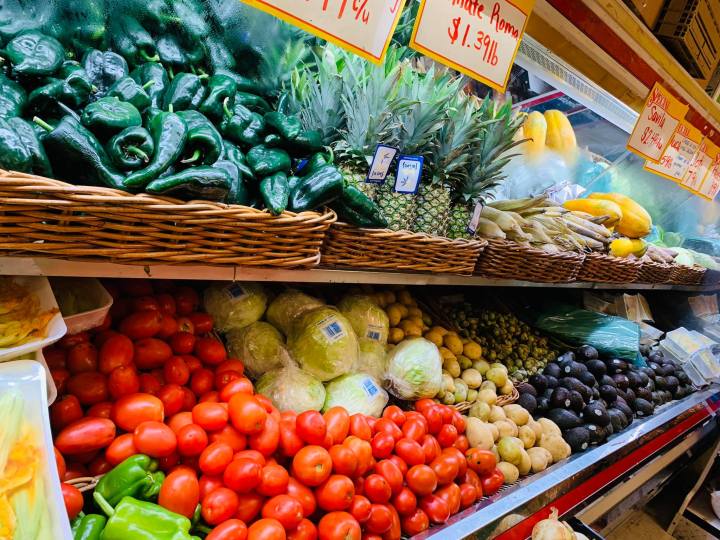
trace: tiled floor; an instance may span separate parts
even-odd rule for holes
[[[635,511],[609,534],[604,537],[608,540],[643,540],[647,539],[658,540],[718,540],[717,538],[707,533],[689,521],[683,518],[677,526],[673,536],[669,535],[648,515],[643,512]]]

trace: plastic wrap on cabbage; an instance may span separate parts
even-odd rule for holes
[[[257,321],[241,329],[233,329],[225,334],[230,357],[242,359],[246,371],[253,379],[271,370],[286,366],[291,360],[289,353],[286,348],[282,334],[273,326],[267,322]]]
[[[412,400],[435,397],[442,385],[442,361],[440,353],[436,345],[423,338],[414,338],[401,342],[388,354],[385,381],[386,387],[390,393],[401,399]]]
[[[361,372],[370,374],[379,381],[383,381],[386,369],[386,359],[387,355],[386,346],[379,342],[368,338],[358,338],[359,348],[358,360],[352,368],[354,372]]]
[[[321,301],[302,292],[295,289],[290,289],[283,292],[274,299],[268,306],[266,317],[269,322],[287,336],[289,335],[295,320],[300,316],[307,311],[324,305]]]
[[[350,295],[344,297],[338,304],[338,308],[341,313],[347,317],[356,333],[359,338],[370,338],[383,344],[387,343],[389,328],[389,320],[386,312],[375,303],[370,297],[361,295]]]
[[[267,305],[267,296],[262,286],[256,283],[248,283],[233,282],[228,284],[214,284],[204,290],[204,304],[207,311],[214,319],[215,328],[223,333],[233,329],[240,329],[257,321],[263,316]]]
[[[357,361],[358,353],[358,345],[357,338],[348,320],[335,309],[328,307],[319,307],[304,313],[295,323],[288,339],[288,347],[293,358],[299,363],[300,367],[322,381],[328,381],[348,372]]]
[[[260,377],[255,386],[256,392],[269,398],[280,411],[293,410],[299,413],[309,410],[320,410],[323,406],[326,396],[326,390],[322,383],[316,378],[299,368],[294,364],[290,364],[284,367],[267,372]]]
[[[358,413],[379,417],[388,401],[389,396],[377,380],[367,373],[357,373],[344,375],[333,380],[326,385],[326,395],[323,412],[335,406],[344,407],[350,415]]]

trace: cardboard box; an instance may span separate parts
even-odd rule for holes
[[[664,4],[664,0],[625,0],[628,5],[651,30],[654,29],[659,17]]]

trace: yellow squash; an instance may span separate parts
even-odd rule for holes
[[[587,197],[590,199],[610,201],[614,202],[622,209],[622,217],[616,227],[616,231],[629,238],[642,238],[650,233],[652,225],[652,219],[648,212],[639,204],[629,197],[618,193],[592,193]]]
[[[618,223],[623,217],[622,210],[619,205],[611,201],[591,199],[573,199],[563,202],[564,208],[573,211],[579,211],[584,212],[593,216],[607,216],[607,220],[602,223],[607,227],[612,227]]]
[[[527,155],[536,156],[540,154],[545,150],[548,125],[544,115],[537,111],[528,114],[523,124],[523,137],[530,140],[523,146]]]
[[[648,245],[643,239],[618,238],[610,243],[610,254],[617,257],[625,258],[632,254],[637,257],[642,257],[647,250]]]
[[[549,110],[544,113],[544,117],[547,125],[547,130],[546,143],[547,147],[555,150],[565,156],[570,157],[575,156],[577,149],[576,137],[573,129],[568,119],[565,114],[558,110]]]

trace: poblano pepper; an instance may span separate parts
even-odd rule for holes
[[[180,19],[171,13],[169,3],[165,0],[141,0],[136,3],[135,7],[138,9],[137,16],[144,26],[148,28],[157,34],[165,32],[169,25],[177,25],[183,23]]]
[[[133,63],[148,62],[157,62],[160,58],[157,54],[153,37],[142,25],[135,17],[127,15],[120,15],[117,19],[113,21],[111,29],[112,37],[113,49],[120,54]]]
[[[57,37],[82,54],[88,50],[104,48],[105,39],[107,31],[105,23],[106,18],[105,3],[101,0],[64,0],[58,3],[58,17],[61,21],[61,33]]]
[[[284,146],[289,152],[304,155],[321,151],[324,147],[322,133],[318,130],[304,130],[296,137],[290,141],[286,142]]]
[[[19,34],[34,31],[41,31],[56,15],[56,5],[50,2],[36,2],[3,6],[4,9],[0,9],[0,41],[7,42]]]
[[[114,509],[106,505],[101,509],[110,516],[102,534],[103,540],[199,540],[199,538],[190,534],[191,522],[188,518],[182,516],[153,503],[138,500],[129,496],[121,499]]]
[[[23,76],[41,77],[53,75],[61,65],[65,57],[65,51],[61,43],[54,38],[37,31],[31,31],[15,37],[8,43],[2,54],[11,63],[13,73]]]
[[[362,191],[351,185],[346,185],[343,190],[343,194],[337,199],[330,204],[337,213],[340,219],[353,225],[366,228],[386,228],[388,224],[377,205],[366,195]]]
[[[218,70],[233,70],[236,66],[236,62],[234,57],[222,40],[213,36],[209,36],[204,41],[207,53],[207,62],[216,75],[223,74],[218,72]]]
[[[158,494],[164,477],[163,473],[157,470],[159,462],[143,454],[136,454],[129,457],[106,474],[101,477],[93,492],[93,499],[102,508],[104,504],[115,506],[126,496],[135,497],[141,499],[149,499]]]
[[[29,172],[31,163],[31,155],[25,144],[14,128],[10,125],[8,120],[0,118],[0,165],[5,169],[23,172]]]
[[[259,186],[259,192],[267,210],[274,215],[279,215],[287,208],[290,193],[289,190],[288,178],[284,172],[278,172],[262,179]]]
[[[227,160],[218,160],[213,165],[214,168],[224,170],[228,175],[231,182],[230,188],[224,202],[230,204],[247,205],[249,201],[249,195],[247,186],[240,171],[234,162]]]
[[[231,71],[232,68],[221,68],[215,70],[214,74],[221,74],[230,77],[235,81],[238,91],[253,94],[260,94],[262,91],[262,87],[260,83],[253,79],[248,78],[233,71]]]
[[[78,523],[73,523],[73,540],[100,540],[102,535],[103,530],[107,522],[107,518],[105,516],[98,514],[87,514],[78,519]]]
[[[223,140],[223,150],[220,157],[221,160],[227,160],[235,164],[243,177],[247,179],[254,179],[254,174],[247,164],[244,156],[241,150],[236,146],[227,140]]]
[[[200,42],[209,36],[211,31],[211,27],[205,19],[202,6],[194,2],[187,0],[173,0],[172,7],[176,16],[182,21],[179,27],[180,31],[190,40]]]
[[[343,195],[344,181],[343,176],[337,168],[331,165],[327,165],[320,168],[314,172],[304,177],[303,180],[290,195],[289,207],[292,211],[299,212],[316,209],[325,205],[333,201]]]
[[[167,72],[161,64],[153,62],[148,62],[139,66],[129,74],[131,78],[141,85],[150,98],[150,107],[161,108],[164,94],[170,83]]]
[[[297,117],[283,114],[283,113],[272,111],[264,114],[264,119],[268,127],[272,129],[286,140],[293,140],[299,135],[302,129],[300,121]]]
[[[172,80],[164,96],[162,107],[165,110],[170,110],[171,106],[174,112],[191,109],[197,109],[204,97],[206,90],[200,77],[191,73],[178,73]]]
[[[305,176],[310,174],[314,172],[323,166],[332,164],[333,160],[332,151],[327,155],[321,152],[317,152],[310,157],[302,168],[299,172],[299,176]]]
[[[189,62],[185,52],[178,38],[171,34],[166,34],[159,37],[156,43],[156,49],[162,63],[168,66],[171,66],[176,69],[185,69],[189,67]]]
[[[8,123],[18,136],[30,155],[29,167],[26,171],[47,177],[53,177],[53,172],[46,151],[33,126],[23,118],[15,118],[8,119]]]
[[[154,144],[150,133],[143,127],[136,126],[127,128],[110,139],[106,146],[107,153],[115,166],[122,170],[136,170],[145,166],[153,155],[154,151]]]
[[[193,164],[212,165],[220,156],[223,150],[223,142],[220,134],[212,123],[208,118],[198,111],[189,110],[177,112],[178,116],[187,124],[187,136],[183,153],[181,163],[186,164]]]
[[[122,183],[123,177],[110,163],[107,154],[95,136],[70,115],[64,117],[54,128],[37,117],[33,120],[48,132],[42,140],[56,177],[60,179],[95,185],[103,185],[112,188],[126,190]]]
[[[152,136],[155,147],[155,151],[152,159],[148,166],[127,176],[122,184],[127,188],[132,189],[140,189],[159,176],[178,160],[182,154],[187,136],[187,125],[177,114],[168,112],[160,112],[152,116],[148,126],[148,130]]]
[[[82,62],[84,68],[92,83],[98,90],[97,97],[103,97],[113,84],[128,75],[128,66],[126,60],[121,56],[111,51],[90,50],[84,56]]]
[[[247,92],[237,91],[235,97],[235,103],[244,105],[244,106],[253,111],[263,114],[270,111],[271,107],[265,99],[260,96]]]
[[[154,180],[145,186],[145,191],[153,194],[178,196],[185,199],[199,198],[204,200],[221,201],[225,200],[232,185],[232,179],[225,169],[202,165],[189,168],[169,176],[165,176]]]
[[[142,118],[137,108],[130,103],[123,102],[116,97],[105,97],[88,105],[83,111],[81,117],[82,124],[101,137],[107,138],[129,127],[142,125]]]
[[[20,116],[27,102],[27,94],[23,87],[3,74],[0,74],[0,117],[6,118]]]
[[[151,101],[149,96],[145,90],[145,86],[150,87],[156,83],[153,81],[149,81],[143,85],[139,84],[135,80],[128,76],[117,81],[109,90],[106,97],[116,97],[121,101],[129,103],[136,107],[141,112],[150,106]]]
[[[31,92],[28,98],[28,107],[33,113],[58,114],[58,104],[63,104],[72,108],[79,108],[87,102],[93,87],[87,74],[80,64],[74,61],[65,61],[58,72],[59,79],[52,78],[47,79],[47,84],[36,88]]]
[[[260,145],[252,148],[247,154],[247,160],[248,164],[255,174],[260,178],[272,175],[277,172],[287,172],[290,170],[291,162],[289,155],[283,149],[270,148]]]
[[[78,107],[86,103],[91,93],[98,90],[92,83],[90,77],[79,62],[72,60],[65,60],[62,64],[58,73],[58,77],[66,83],[67,87],[66,91],[73,91],[72,99],[76,102]]]
[[[265,136],[262,142],[263,145],[270,148],[273,148],[281,146],[283,142],[283,138],[281,136],[274,133],[270,133]]]
[[[263,118],[260,114],[250,111],[243,106],[236,103],[234,108],[235,114],[229,117],[227,115],[221,124],[221,132],[228,138],[235,142],[249,147],[259,145],[262,141],[265,129],[265,123]],[[237,114],[240,110],[248,111],[247,117],[245,114]]]
[[[236,84],[233,79],[224,75],[213,75],[208,82],[208,93],[198,109],[208,117],[217,120],[222,119],[226,110],[230,109],[234,106],[234,102],[236,90]]]

